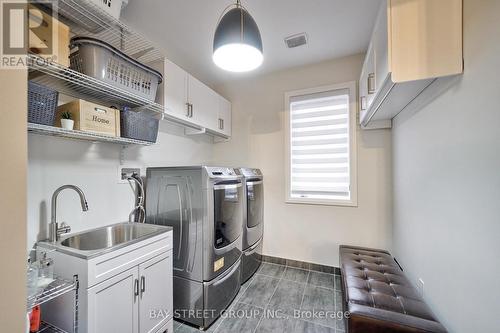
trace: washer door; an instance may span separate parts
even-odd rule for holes
[[[215,249],[220,249],[225,247],[236,241],[241,234],[242,219],[241,218],[242,207],[241,200],[242,193],[241,188],[241,183],[214,185],[214,245]]]

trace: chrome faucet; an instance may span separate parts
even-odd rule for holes
[[[60,235],[71,232],[71,228],[63,222],[60,228],[57,222],[56,212],[57,210],[57,198],[60,192],[66,189],[71,189],[77,192],[80,198],[81,207],[84,212],[88,210],[88,205],[85,196],[83,192],[79,187],[72,185],[64,185],[55,190],[52,196],[51,205],[51,221],[49,225],[49,240],[54,243],[60,239]]]

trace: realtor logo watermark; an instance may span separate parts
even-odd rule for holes
[[[30,59],[27,55],[30,53],[37,55],[36,59],[37,63],[41,63],[57,62],[58,36],[59,21],[57,19],[57,0],[38,0],[34,1],[24,0],[0,0],[0,16],[1,20],[0,29],[0,68],[5,69],[22,69],[28,66]]]

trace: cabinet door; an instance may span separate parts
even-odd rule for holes
[[[139,328],[138,313],[139,292],[138,268],[134,267],[87,290],[88,306],[88,333],[116,332],[131,333],[137,333]]]
[[[140,333],[152,333],[157,331],[169,321],[172,317],[173,306],[172,273],[172,250],[168,252],[151,259],[143,264],[139,265],[140,287],[140,296],[139,311],[140,315],[139,328]]]
[[[187,89],[188,74],[181,68],[169,60],[165,60],[164,87],[164,98],[165,112],[182,119],[185,119],[189,117],[187,106]]]
[[[368,96],[366,81],[367,83],[367,76],[368,74],[366,68],[363,66],[359,81],[359,104],[360,122],[362,121],[367,109],[367,94]]]
[[[389,74],[388,43],[388,23],[387,14],[388,10],[387,5],[387,1],[383,0],[378,15],[374,30],[373,38],[375,59],[375,89],[377,93],[383,85],[384,82]]]
[[[366,71],[365,75],[365,82],[367,89],[367,109],[369,109],[374,99],[376,93],[375,68],[375,60],[374,45],[372,41],[367,52],[364,71]]]
[[[191,121],[200,126],[213,130],[217,130],[217,117],[219,105],[218,96],[214,91],[197,79],[190,75],[189,74],[188,85],[188,99],[192,106],[191,115]]]
[[[232,116],[231,103],[227,100],[221,96],[219,96],[219,105],[218,122],[218,126],[217,131],[229,137],[231,136],[232,132]]]

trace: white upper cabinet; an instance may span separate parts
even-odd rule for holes
[[[363,128],[376,128],[391,127],[391,119],[401,111],[416,98],[438,78],[463,73],[462,36],[462,0],[384,0],[379,11],[369,47],[359,81],[360,109],[360,122]]]
[[[219,98],[218,125],[218,130],[223,134],[229,138],[232,134],[232,112],[231,107],[232,107],[230,102],[221,96]]]
[[[191,75],[189,75],[188,82],[188,102],[190,106],[190,116],[195,124],[197,124],[204,128],[212,130],[217,130],[218,101],[219,95],[200,81]]]
[[[166,77],[164,78],[163,89],[158,89],[157,99],[159,102],[165,106],[165,112],[173,116],[189,118],[187,100],[188,96],[187,95],[188,74],[181,68],[172,62],[167,60],[165,62],[165,69]],[[159,101],[158,99],[159,94]]]
[[[225,125],[221,126],[221,105],[220,100],[223,98],[213,90],[196,78],[166,58],[162,63],[149,64],[154,68],[162,72],[164,76],[164,81],[157,94],[156,101],[165,106],[165,115],[168,120],[199,129],[203,132],[207,132],[217,136],[226,138],[230,136],[231,130],[231,106],[229,101],[229,106],[225,105],[224,119],[230,119],[222,121]]]

